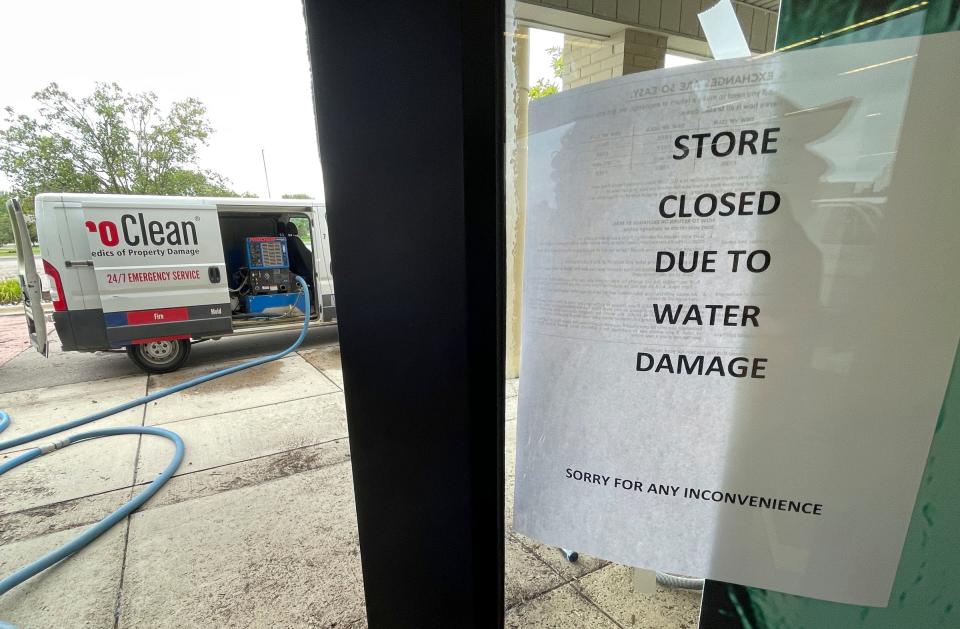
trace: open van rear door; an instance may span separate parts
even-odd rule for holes
[[[180,339],[221,336],[232,332],[231,306],[217,208],[200,200],[167,202],[161,199],[157,200],[99,198],[82,202],[83,218],[106,327],[107,338],[112,346],[119,347],[161,339]]]
[[[9,199],[6,205],[12,225],[18,260],[18,277],[21,288],[24,309],[30,342],[33,347],[44,356],[48,356],[48,346],[45,316],[42,307],[42,296],[41,279],[36,269],[36,265],[32,249],[32,242],[21,207],[17,199]]]

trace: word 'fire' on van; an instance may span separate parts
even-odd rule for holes
[[[193,342],[236,334],[251,334],[301,328],[305,304],[294,276],[304,277],[311,290],[311,325],[332,324],[337,320],[324,206],[316,201],[44,193],[35,198],[35,216],[43,269],[48,279],[54,325],[64,351],[96,351],[125,349],[132,360],[145,371],[159,373],[177,370],[186,360]],[[34,260],[26,220],[18,202],[12,199],[7,205],[17,245],[19,278],[31,344],[44,356],[48,355],[47,328],[42,305],[41,277]]]

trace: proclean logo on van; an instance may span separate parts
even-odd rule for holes
[[[194,263],[212,254],[204,250],[220,242],[219,228],[216,216],[204,215],[193,209],[171,208],[119,210],[115,209],[85,208],[83,224],[88,235],[93,260],[103,259],[166,258],[168,264],[177,263],[170,258],[179,258],[181,262]]]
[[[112,220],[104,220],[97,222],[88,219],[85,224],[88,231],[97,234],[102,244],[109,247],[116,247],[120,242],[121,234],[126,245],[135,247],[145,245],[159,246],[170,245],[198,245],[197,221],[186,220],[178,221],[146,220],[143,213],[121,215],[119,221],[120,227]]]
[[[204,209],[177,207],[172,202],[171,207],[142,208],[132,207],[84,207],[82,223],[90,254],[104,312],[125,312],[180,307],[204,307],[208,310],[229,302],[221,237],[217,212]]]

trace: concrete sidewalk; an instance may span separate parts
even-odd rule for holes
[[[143,509],[82,552],[0,598],[0,618],[24,628],[98,627],[361,627],[366,625],[339,350],[335,337],[327,333],[317,344],[278,361],[191,389],[99,422],[95,425],[162,425],[183,436],[187,454],[177,475]],[[6,574],[64,542],[129,498],[167,464],[173,447],[159,438],[124,436],[75,445],[18,468],[0,480],[0,574]],[[572,565],[559,553],[511,531],[517,382],[507,382],[508,532],[506,566],[507,627],[696,627],[699,594],[663,590],[648,596],[633,594],[628,569],[587,557]],[[191,361],[189,369],[171,375],[149,377],[125,370],[112,356],[102,357],[95,370],[117,375],[36,388],[37,379],[17,379],[17,373],[31,373],[34,358],[26,353],[0,368],[2,406],[14,418],[6,437],[84,414],[242,359],[231,350],[218,362]],[[79,355],[59,355],[68,363]]]

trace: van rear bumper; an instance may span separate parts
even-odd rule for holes
[[[187,335],[193,338],[203,338],[229,335],[233,331],[231,317],[207,316],[185,320],[153,324],[123,325],[109,325],[102,309],[86,309],[73,311],[54,312],[54,323],[64,351],[95,351],[115,349],[146,339],[151,339]],[[200,311],[211,310],[208,306],[190,308]],[[229,303],[224,311],[229,312]]]
[[[107,339],[105,322],[102,310],[98,309],[87,309],[74,311],[59,311],[53,313],[53,322],[64,351],[95,351],[112,349]]]

